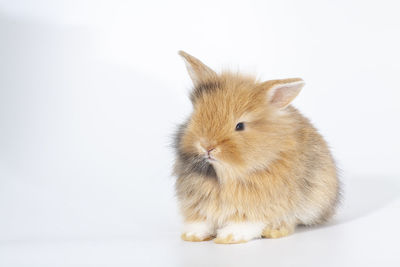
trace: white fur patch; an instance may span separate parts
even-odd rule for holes
[[[241,223],[230,223],[217,231],[217,238],[225,239],[230,235],[232,235],[233,241],[248,241],[256,238],[260,238],[263,230],[265,226],[265,223],[259,222],[243,222]]]
[[[191,237],[193,236],[202,239],[206,238],[215,234],[215,229],[213,225],[211,223],[207,222],[193,222],[189,223],[185,223],[184,225],[183,232],[187,237]]]

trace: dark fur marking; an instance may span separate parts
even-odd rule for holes
[[[174,146],[177,159],[179,163],[178,171],[178,175],[186,176],[194,173],[198,174],[207,178],[211,178],[216,179],[217,177],[216,173],[212,165],[204,158],[202,156],[185,152],[180,149],[180,145],[182,137],[183,137],[184,131],[187,126],[188,122],[187,121],[179,126],[175,134],[174,142]]]
[[[195,100],[196,99],[202,96],[202,94],[211,92],[219,88],[221,88],[221,82],[217,81],[209,81],[207,82],[201,83],[194,88],[190,96],[191,101],[194,102]]]

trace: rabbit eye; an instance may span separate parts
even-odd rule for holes
[[[243,122],[241,122],[237,124],[235,128],[236,131],[243,131],[245,127]]]

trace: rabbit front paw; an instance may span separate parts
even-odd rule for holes
[[[243,222],[239,223],[230,223],[225,226],[217,231],[217,236],[214,242],[220,244],[234,244],[247,242],[251,240],[256,238],[260,238],[262,231],[265,226],[264,223],[256,222]]]
[[[210,224],[206,222],[200,221],[198,222],[189,222],[185,224],[183,234],[182,232],[181,238],[185,241],[195,242],[206,241],[210,240],[214,238],[214,227]]]

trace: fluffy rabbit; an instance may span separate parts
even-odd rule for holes
[[[180,208],[185,222],[182,239],[188,241],[201,241],[213,239],[217,243],[239,243],[262,237],[277,238],[291,234],[297,225],[312,225],[326,221],[333,215],[339,196],[339,183],[335,164],[327,145],[323,138],[305,117],[289,104],[297,96],[304,84],[303,79],[297,78],[259,82],[252,77],[226,72],[219,75],[194,57],[180,50],[194,85],[191,95],[193,112],[189,119],[180,126],[175,137],[176,159],[173,172],[177,176],[176,191]]]

